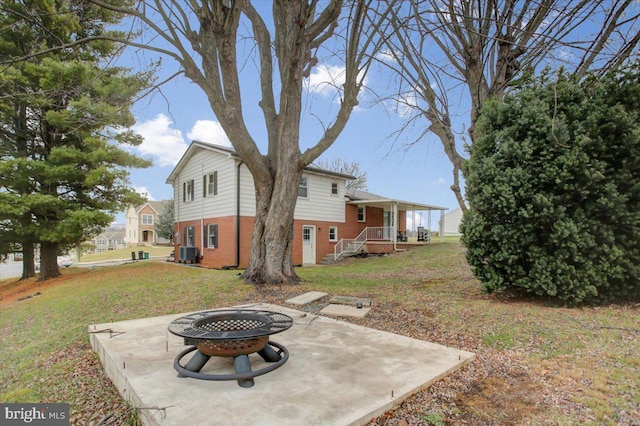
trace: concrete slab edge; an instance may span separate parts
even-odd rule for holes
[[[124,371],[127,365],[119,365],[108,353],[101,344],[100,340],[96,334],[95,325],[89,327],[89,337],[90,343],[102,363],[105,373],[113,383],[124,400],[128,402],[137,412],[143,423],[150,425],[162,425],[165,414],[162,407],[152,407],[144,403],[142,396],[137,394],[135,389],[129,384]],[[429,387],[449,375],[463,368],[475,359],[475,354],[456,349],[460,363],[442,372],[421,385],[401,394],[389,395],[389,401],[359,418],[354,421],[353,416],[350,422],[344,424],[355,425],[363,425],[368,423],[372,418],[376,418],[397,407],[409,397]],[[319,316],[353,327],[362,327],[357,325],[337,319]],[[312,315],[308,320],[309,325],[318,315]],[[248,304],[243,307],[253,307],[260,306],[260,304]],[[108,327],[112,324],[101,324],[102,327]]]
[[[426,389],[451,374],[460,370],[475,359],[476,355],[474,353],[473,355],[464,360],[459,364],[438,375],[432,379],[424,383],[424,384],[401,395],[394,395],[394,399],[363,417],[349,424],[348,426],[360,426],[368,424],[371,420],[380,416],[387,412],[396,408],[409,398],[414,395]]]
[[[94,332],[89,327],[89,339],[91,347],[93,348],[102,364],[102,367],[106,375],[111,381],[116,388],[121,397],[131,406],[131,408],[137,410],[137,415],[144,418],[146,424],[159,425],[155,418],[151,417],[145,408],[141,399],[130,385],[126,379],[126,375],[122,371],[117,365],[115,361],[107,352],[97,339]]]

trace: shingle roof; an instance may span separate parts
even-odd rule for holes
[[[159,215],[163,213],[164,212],[164,208],[163,201],[148,201],[136,207],[135,206],[136,213],[138,213],[147,205],[151,206],[156,212]]]

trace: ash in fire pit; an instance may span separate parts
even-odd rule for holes
[[[171,333],[184,338],[185,345],[192,345],[177,355],[174,361],[174,368],[183,376],[206,380],[237,380],[240,387],[250,387],[254,385],[253,378],[267,373],[280,367],[288,360],[289,354],[285,347],[275,342],[269,341],[269,336],[289,329],[293,324],[293,319],[287,315],[276,312],[246,309],[230,309],[199,312],[178,318],[169,325],[168,329]],[[233,357],[236,374],[205,374],[200,372],[211,356]],[[252,372],[248,355],[255,352],[272,365]],[[195,351],[196,352],[184,367],[180,362],[183,356]]]

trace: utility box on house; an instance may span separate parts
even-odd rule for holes
[[[198,250],[197,247],[191,247],[181,246],[179,249],[179,262],[181,262],[188,263],[186,262],[192,263],[197,261]]]

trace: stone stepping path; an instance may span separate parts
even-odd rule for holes
[[[350,296],[333,296],[330,300],[330,304],[348,305],[358,307],[358,306],[363,307],[371,307],[371,299],[367,298],[362,298]]]
[[[370,307],[356,308],[358,307],[353,306],[337,304],[330,304],[319,312],[320,314],[338,316],[346,316],[359,318],[363,318],[371,309]]]
[[[311,291],[298,296],[292,298],[285,301],[286,303],[296,305],[304,305],[318,300],[328,295],[328,293],[321,292],[315,291]]]
[[[318,313],[322,314],[336,316],[344,316],[360,318],[364,317],[371,309],[371,299],[365,298],[361,298],[350,296],[333,296],[330,300],[329,304]],[[286,300],[286,303],[296,305],[305,305],[316,301],[326,297],[328,293],[315,291],[311,291]]]

